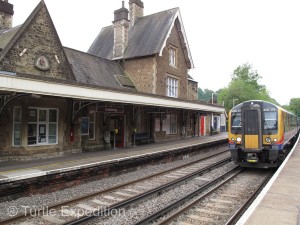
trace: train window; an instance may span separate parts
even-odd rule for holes
[[[275,112],[264,112],[264,118],[265,116],[264,125],[264,129],[267,130],[277,130],[277,113]]]
[[[231,124],[232,129],[241,129],[241,113],[232,113],[232,118],[231,122],[232,120],[232,126]]]

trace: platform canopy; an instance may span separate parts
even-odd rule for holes
[[[178,99],[151,94],[137,93],[138,92],[123,91],[112,89],[107,89],[85,85],[80,85],[77,83],[67,83],[69,82],[62,83],[46,80],[40,80],[17,76],[14,74],[6,74],[0,72],[0,91],[23,93],[38,95],[52,96],[75,99],[79,100],[98,101],[129,104],[148,106],[152,106],[200,111],[223,114],[225,108],[219,105],[215,105],[193,101],[182,100]]]

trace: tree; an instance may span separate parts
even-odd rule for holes
[[[300,116],[300,98],[292,98],[290,101],[289,106],[289,110],[296,114],[298,116]]]
[[[224,88],[219,90],[218,98],[218,102],[224,102],[225,109],[228,111],[233,107],[233,102],[235,106],[239,103],[249,100],[263,100],[271,102],[276,103],[276,101],[270,97],[268,91],[264,85],[259,84],[259,80],[261,77],[256,70],[253,70],[250,64],[246,63],[241,66],[238,66],[233,72],[231,81],[228,86]]]
[[[213,91],[208,89],[204,89],[204,91],[200,88],[198,88],[198,99],[199,101],[203,101],[206,102],[211,103],[212,93],[216,93]]]

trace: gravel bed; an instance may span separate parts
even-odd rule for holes
[[[87,224],[94,225],[94,224],[109,225],[113,224],[116,225],[133,224],[159,210],[167,206],[192,192],[196,191],[199,187],[199,180],[193,179],[183,184],[156,197],[154,197],[148,200],[143,201],[142,203],[133,205],[125,210],[124,209],[120,209],[117,214],[107,218],[100,218],[90,222]],[[234,163],[229,163],[229,164],[213,170],[206,174],[200,177],[211,180],[221,175],[235,167]]]
[[[181,222],[188,221],[193,224],[202,224],[198,221],[194,221],[186,217],[189,214],[197,214],[197,212],[194,212],[195,208],[202,208],[229,214],[227,215],[232,215],[246,200],[250,195],[250,194],[254,192],[257,187],[262,181],[266,175],[266,171],[260,171],[259,173],[251,171],[247,171],[247,172],[240,175],[232,180],[224,186],[219,189],[214,193],[208,196],[203,200],[196,206],[192,208],[184,214],[180,216],[177,220],[170,223],[172,225],[176,225]],[[220,222],[220,224],[225,224],[229,218],[224,218],[213,215],[209,215],[209,218],[215,219],[215,220]],[[216,199],[232,201],[231,205],[226,204],[228,203],[216,202],[212,203],[210,199]],[[218,205],[223,205],[227,207],[223,209],[217,209],[212,206],[208,207],[207,206],[208,203]],[[223,194],[232,194],[236,196],[233,198],[224,198]],[[160,221],[164,218],[161,218],[157,221]]]
[[[214,152],[224,150],[225,145],[210,148],[209,151],[201,152],[197,155],[193,155],[192,157],[185,157],[185,159],[175,161],[163,164],[153,165],[148,166],[137,170],[116,176],[105,178],[95,181],[58,191],[50,193],[33,195],[34,196],[20,198],[16,200],[4,202],[0,203],[0,220],[6,219],[10,217],[9,211],[12,207],[17,213],[25,213],[25,209],[29,207],[31,209],[44,208],[49,205],[51,205],[70,200],[92,193],[110,188],[114,186],[138,179],[158,172],[167,170],[202,158],[213,153]]]

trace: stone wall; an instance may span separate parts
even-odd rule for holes
[[[12,16],[0,11],[0,29],[7,28],[11,28],[12,26]]]
[[[189,100],[198,100],[198,83],[194,81],[188,80],[188,91],[187,96]]]
[[[163,49],[162,56],[152,56],[140,58],[130,59],[122,63],[123,67],[128,75],[132,80],[140,92],[155,94],[159,95],[166,96],[166,82],[167,76],[171,76],[177,79],[179,83],[178,98],[181,99],[192,99],[192,97],[188,97],[188,81],[187,66],[183,50],[181,44],[176,26],[174,26],[171,32],[171,34],[166,43],[166,47]],[[171,45],[177,49],[177,63],[176,67],[169,65],[169,48]]]
[[[53,25],[50,17],[45,7],[43,7],[28,26],[21,36],[5,56],[5,57],[0,63],[0,69],[3,70],[16,72],[34,75],[42,77],[54,78],[63,80],[72,79],[72,74],[69,69],[66,58],[55,29]],[[50,66],[49,70],[41,70],[35,67],[36,60],[42,55],[46,57],[49,61]],[[22,55],[19,54],[24,51],[26,52]],[[56,57],[58,58],[59,62],[57,61]]]
[[[130,0],[129,3],[129,18],[132,24],[133,25],[138,18],[143,16],[144,14],[144,5],[142,1],[138,0]]]
[[[175,25],[172,29],[170,36],[167,40],[165,49],[163,49],[162,56],[156,56],[157,62],[157,79],[156,94],[166,96],[166,79],[168,75],[177,78],[179,83],[178,98],[181,99],[187,99],[187,91],[188,87],[187,82],[188,81],[187,66],[179,37],[178,32]],[[169,50],[170,46],[175,47],[177,51],[177,63],[176,67],[169,65]]]
[[[70,130],[71,120],[70,115],[72,110],[70,101],[62,98],[48,97],[42,97],[38,99],[27,96],[23,96],[16,99],[7,105],[0,117],[0,124],[1,128],[0,137],[0,156],[2,160],[4,159],[8,160],[19,159],[23,160],[28,159],[51,157],[54,157],[62,155],[66,152],[70,151],[71,152],[78,149],[78,145],[69,143]],[[28,131],[29,109],[33,107],[42,108],[51,108],[58,109],[58,132],[57,136],[58,140],[58,144],[52,144],[32,146],[28,145]],[[13,138],[13,113],[14,107],[22,107],[21,134],[22,138],[21,141],[21,147],[16,147],[12,146]]]
[[[139,92],[155,94],[157,82],[156,81],[156,61],[155,57],[145,57],[143,58],[136,58],[131,60],[127,60],[122,64],[124,69],[127,74],[131,79],[135,85]]]
[[[128,37],[129,21],[124,19],[116,21],[113,22],[114,26],[114,38],[113,57],[115,58],[119,58],[124,56],[124,53],[126,48],[128,44]]]
[[[0,30],[2,29],[11,28],[12,26],[12,17],[14,13],[13,9],[13,5],[8,2],[8,0],[0,0]]]

